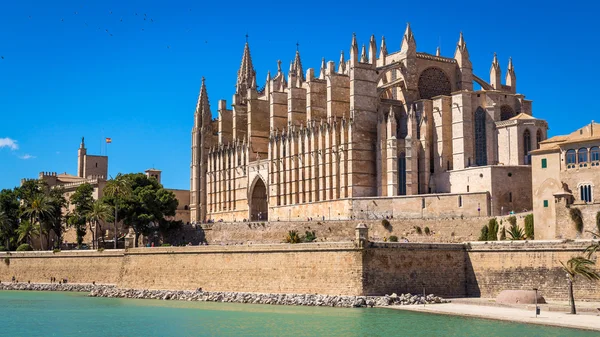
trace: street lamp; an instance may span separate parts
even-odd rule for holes
[[[537,298],[538,292],[538,288],[533,288],[533,289],[535,292],[535,318],[536,316],[536,319],[540,312],[540,310],[538,306]]]

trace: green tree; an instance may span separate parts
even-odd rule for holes
[[[78,247],[81,247],[84,238],[86,233],[86,217],[81,215],[76,212],[68,213],[66,217],[68,226],[74,228],[76,231],[76,238]]]
[[[577,276],[583,277],[591,281],[595,281],[600,280],[600,275],[593,267],[595,262],[588,258],[580,256],[574,257],[568,260],[566,264],[561,261],[559,262],[563,265],[563,270],[567,273],[569,285],[569,299],[571,306],[571,314],[576,314],[576,309],[574,296],[573,289],[573,284]]]
[[[23,243],[24,239],[27,244],[31,245],[31,240],[32,236],[40,234],[38,228],[34,225],[28,220],[22,220],[19,225],[16,232],[18,236],[17,242],[19,243]]]
[[[3,242],[7,250],[11,250],[11,244],[16,245],[18,237],[16,231],[19,225],[20,211],[20,203],[18,198],[17,189],[4,189],[0,191],[0,212],[4,213],[5,218],[1,227],[0,228],[0,242]]]
[[[94,201],[91,209],[87,216],[90,224],[90,229],[92,233],[93,239],[93,248],[95,249],[97,248],[96,244],[98,240],[98,229],[102,223],[106,221],[111,215],[112,210],[111,210],[110,206],[100,201]]]
[[[302,242],[302,239],[298,232],[294,230],[290,230],[287,235],[284,242],[293,244]]]
[[[533,214],[528,214],[525,218],[525,234],[527,238],[533,240],[534,238],[534,218]]]
[[[119,207],[121,203],[125,200],[130,198],[132,194],[132,188],[129,179],[126,179],[124,175],[119,174],[116,178],[109,180],[103,191],[105,197],[104,202],[112,206],[114,210],[114,248],[117,249],[117,234],[117,224],[119,220]]]
[[[136,174],[126,174],[121,177],[131,188],[131,194],[120,203],[120,210],[118,214],[123,221],[125,226],[132,228],[135,234],[135,238],[134,245],[137,247],[138,240],[140,235],[149,235],[151,231],[165,221],[166,217],[170,217],[174,216],[178,205],[178,201],[173,193],[165,189],[156,179],[150,178],[143,174],[140,173]]]
[[[43,234],[45,234],[45,229],[43,225],[44,221],[52,217],[52,207],[50,203],[50,199],[43,194],[38,194],[33,197],[33,200],[29,200],[25,209],[23,212],[23,215],[29,218],[32,225],[36,226],[38,233],[40,241],[40,249],[43,250]]]
[[[516,224],[510,226],[507,232],[511,239],[512,240],[525,240],[525,234],[522,228],[521,228],[515,223]]]
[[[487,241],[497,241],[498,239],[497,235],[498,233],[499,226],[497,221],[496,218],[494,218],[489,220],[488,225]]]
[[[477,240],[482,241],[487,241],[488,237],[488,226],[486,225],[484,225],[481,230],[479,239]]]
[[[61,187],[55,187],[48,190],[47,194],[48,194],[50,200],[51,212],[51,216],[48,220],[48,229],[55,233],[56,239],[54,248],[59,248],[62,241],[63,233],[63,225],[65,221],[65,218],[63,214],[63,210],[67,208],[68,203],[64,195],[64,189]],[[49,234],[47,237],[49,241]]]

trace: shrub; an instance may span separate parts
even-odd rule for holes
[[[296,244],[294,243],[299,243],[302,241],[300,236],[297,231],[293,230],[289,231],[285,239],[285,242],[287,243]]]
[[[168,243],[164,243],[160,245],[163,247],[169,247],[172,245]]]
[[[506,220],[509,222],[510,226],[516,226],[517,224],[517,218],[515,216],[511,216]]]
[[[522,228],[518,227],[518,226],[515,222],[515,225],[510,227],[508,231],[508,235],[510,236],[511,240],[524,240],[525,238],[525,234]]]
[[[427,235],[430,235],[430,231],[429,227],[426,226],[424,229],[424,233]]]
[[[489,220],[488,225],[488,230],[487,241],[497,241],[498,239],[497,235],[498,233],[499,226],[497,221],[496,218],[494,218]]]
[[[570,216],[573,222],[574,222],[575,228],[579,233],[583,233],[583,224],[582,213],[580,209],[578,208],[570,208]]]
[[[506,228],[503,226],[501,231],[500,240],[506,240]]]
[[[422,234],[422,230],[420,226],[415,226],[414,229],[415,229],[417,234],[421,235]]]
[[[530,214],[525,217],[525,234],[528,239],[534,239],[534,218],[533,214]]]
[[[33,251],[33,248],[28,244],[22,244],[15,250],[18,251]]]
[[[7,251],[5,247],[0,245],[0,251]]]
[[[389,237],[389,241],[392,242],[398,242],[398,237],[394,235],[392,235]]]
[[[383,219],[381,222],[382,225],[386,230],[391,231],[392,229],[392,227],[390,223],[387,219]]]
[[[62,251],[59,249],[53,249],[53,253],[57,253]]]
[[[10,259],[8,256],[4,258],[4,262],[8,267],[10,264]]]
[[[484,225],[481,230],[480,236],[478,240],[481,241],[487,241],[488,235],[488,226]]]
[[[305,234],[304,238],[304,242],[314,242],[316,239],[317,238],[314,231],[306,231]]]
[[[102,247],[101,247],[96,250],[99,252],[103,252],[105,249]]]

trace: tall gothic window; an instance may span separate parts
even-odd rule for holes
[[[531,150],[531,135],[529,129],[526,129],[523,134],[523,149],[524,161],[525,165],[529,165],[530,163],[530,157],[529,153]]]
[[[536,148],[538,149],[540,148],[540,144],[543,140],[543,135],[541,129],[538,129],[536,135]]]
[[[398,191],[398,195],[406,195],[406,162],[405,153],[401,153],[398,159]]]
[[[432,67],[425,70],[420,74],[418,82],[418,86],[419,94],[421,99],[430,99],[436,96],[443,95],[450,96],[452,89],[451,83],[447,75],[440,69],[435,67]]]
[[[391,82],[394,82],[396,79],[397,81],[397,71],[399,70],[393,69],[391,72]],[[391,88],[392,94],[392,99],[397,100],[397,87],[393,87]]]
[[[483,166],[487,165],[487,150],[486,127],[486,113],[484,109],[479,106],[475,112],[475,164],[478,166]]]

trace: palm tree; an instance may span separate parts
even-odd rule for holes
[[[118,248],[117,247],[117,233],[118,211],[119,202],[127,197],[132,193],[130,183],[119,174],[117,177],[108,181],[106,186],[103,191],[104,195],[108,197],[113,198],[114,204],[114,249]]]
[[[567,274],[569,285],[569,300],[571,304],[571,314],[576,314],[576,310],[574,297],[573,290],[573,283],[576,276],[581,276],[589,280],[595,281],[600,280],[600,275],[597,271],[593,269],[595,262],[585,257],[580,256],[574,257],[568,260],[566,265],[561,261],[563,269]]]
[[[43,226],[41,222],[52,217],[52,206],[49,198],[44,195],[40,194],[35,196],[28,204],[27,208],[24,210],[23,214],[29,217],[32,224],[39,228],[40,245],[40,249],[43,250],[43,243],[42,238],[44,231]]]
[[[9,218],[4,211],[0,211],[0,236],[4,236],[6,240],[6,244],[5,247],[8,251],[10,248],[10,234],[12,226],[12,225]]]
[[[87,216],[89,223],[90,221],[90,230],[92,231],[93,241],[93,248],[96,249],[96,244],[98,236],[98,228],[101,222],[103,222],[109,217],[111,213],[111,209],[108,205],[97,200],[93,202],[92,207],[90,211]],[[91,227],[93,224],[95,228]]]
[[[16,233],[18,236],[18,243],[23,242],[23,240],[27,240],[27,244],[31,245],[31,239],[32,235],[37,235],[39,232],[37,227],[33,225],[30,221],[26,220],[22,220],[20,223],[19,227],[17,228]]]

